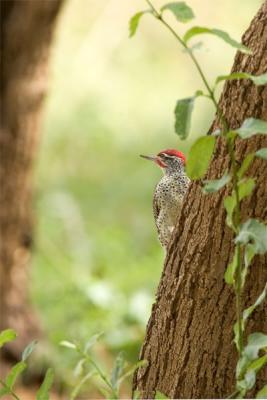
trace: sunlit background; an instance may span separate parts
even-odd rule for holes
[[[152,213],[152,197],[153,189],[162,172],[139,157],[139,153],[152,154],[164,148],[175,147],[187,153],[192,138],[207,131],[212,120],[214,111],[205,99],[198,99],[194,112],[190,141],[180,142],[174,132],[173,108],[177,99],[190,96],[198,89],[202,89],[202,84],[186,53],[182,52],[173,38],[151,15],[145,15],[140,23],[140,28],[134,38],[128,38],[128,20],[135,12],[147,8],[145,1],[107,0],[68,0],[62,9],[52,50],[50,89],[46,102],[41,143],[35,177],[36,246],[32,269],[32,299],[39,313],[48,341],[43,350],[49,363],[53,363],[63,382],[72,383],[72,372],[75,361],[69,352],[58,345],[62,339],[85,341],[95,333],[104,332],[96,351],[96,356],[107,370],[114,358],[122,349],[130,362],[136,362],[162,268],[164,255],[157,239]],[[260,0],[192,0],[188,3],[197,15],[193,24],[219,28],[227,31],[238,41],[262,2]],[[195,42],[204,41],[195,51],[211,83],[218,74],[229,73],[236,51],[218,39],[206,35],[196,38]],[[179,24],[166,12],[170,22],[182,33],[193,23]],[[157,7],[163,2],[155,2]]]

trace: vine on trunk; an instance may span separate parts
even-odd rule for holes
[[[204,180],[203,191],[208,194],[217,192],[227,185],[231,190],[231,194],[225,198],[224,205],[226,212],[226,224],[232,229],[234,237],[234,253],[231,263],[227,266],[224,277],[227,284],[233,287],[236,300],[236,322],[233,327],[234,335],[234,340],[238,354],[238,360],[235,373],[236,377],[236,389],[228,398],[243,398],[255,385],[257,373],[267,364],[267,334],[260,332],[255,332],[246,337],[245,330],[248,319],[258,305],[264,301],[267,293],[267,283],[255,303],[245,309],[243,308],[242,295],[251,262],[257,253],[261,255],[267,252],[267,225],[253,218],[242,223],[240,213],[242,200],[252,194],[256,183],[253,178],[245,177],[246,171],[256,156],[267,161],[267,148],[263,148],[246,156],[240,166],[236,159],[236,140],[245,140],[257,134],[267,134],[267,122],[259,119],[251,118],[246,119],[238,129],[230,129],[216,98],[215,91],[219,83],[226,80],[249,79],[256,85],[265,85],[267,81],[267,72],[261,75],[256,76],[243,72],[236,72],[226,75],[218,76],[213,85],[209,84],[208,80],[194,52],[194,47],[189,45],[191,38],[203,34],[212,34],[244,53],[251,54],[250,49],[231,38],[229,34],[219,29],[213,29],[201,26],[191,27],[182,37],[177,32],[167,21],[164,16],[167,10],[173,13],[178,22],[184,23],[194,19],[194,14],[191,8],[184,2],[175,2],[167,3],[158,11],[150,0],[145,0],[149,8],[134,15],[129,22],[130,37],[136,33],[140,19],[145,14],[150,14],[164,25],[188,54],[201,78],[206,91],[197,90],[194,96],[178,100],[175,107],[175,133],[183,140],[188,137],[190,130],[190,121],[195,99],[199,96],[204,96],[212,102],[216,110],[221,129],[216,131],[210,136],[202,136],[195,141],[190,150],[186,169],[189,177],[193,180],[204,178],[212,158],[217,136],[226,141],[230,163],[228,170],[224,171],[220,179],[212,180]],[[267,384],[257,394],[257,398],[265,398],[267,394]]]

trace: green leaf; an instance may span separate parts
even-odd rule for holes
[[[205,184],[204,188],[203,186],[203,191],[206,193],[211,193],[216,192],[222,188],[231,180],[231,176],[226,172],[225,173],[220,179],[212,180],[208,180],[204,182]]]
[[[242,352],[242,354],[238,361],[236,368],[236,379],[238,380],[242,380],[249,364],[251,363],[251,359],[250,361],[245,354]],[[237,325],[237,324],[238,323],[234,324]],[[236,329],[235,327],[234,331]]]
[[[258,392],[256,396],[257,399],[267,399],[267,384],[259,391]]]
[[[236,231],[233,220],[233,216],[236,206],[236,197],[234,192],[232,192],[232,194],[224,199],[224,206],[227,212],[226,223],[229,227],[235,231]],[[253,178],[248,178],[248,179],[240,181],[238,184],[239,199],[240,201],[251,193],[255,185],[255,182]]]
[[[253,244],[249,244],[245,247],[244,262],[244,267],[241,272],[241,288],[243,288],[245,283],[245,281],[249,266],[251,263],[251,262],[255,255],[255,251],[254,246]]]
[[[248,338],[248,342],[245,348],[244,349],[244,353],[247,357],[247,358],[251,360],[255,360],[258,356],[259,351],[264,348],[267,347],[267,335],[260,332],[256,332],[251,334],[250,334]]]
[[[254,304],[243,311],[241,322],[243,332],[244,331],[246,324],[247,320],[251,314],[252,314],[256,307],[260,305],[264,300],[266,296],[267,287],[267,283],[263,291],[257,299]],[[243,352],[241,357],[238,362],[237,367],[237,377],[243,376],[244,372],[247,368],[248,364],[251,362],[251,358],[248,353],[244,352]],[[236,345],[238,350],[240,351],[239,342],[239,335],[238,324],[237,321],[234,325],[234,341]],[[252,360],[254,359],[253,357]]]
[[[251,242],[253,243],[254,247],[255,254],[264,254],[267,250],[267,227],[265,224],[261,223],[255,219],[250,219],[241,225],[239,233],[235,240],[235,243],[240,243],[244,245]]]
[[[197,26],[190,28],[185,34],[183,38],[183,39],[186,43],[193,37],[200,34],[210,34],[214,35],[218,37],[233,47],[238,49],[239,50],[244,53],[250,54],[251,52],[247,47],[238,42],[231,38],[227,32],[214,28],[210,28]]]
[[[231,196],[227,196],[224,200],[224,206],[226,210],[227,214],[226,221],[227,225],[232,229],[234,229],[233,220],[233,215],[236,205],[236,199],[234,195],[232,194]]]
[[[136,13],[136,14],[132,16],[129,22],[129,37],[130,37],[134,36],[136,32],[139,25],[140,20],[142,16],[146,13],[151,12],[150,10],[144,10],[146,11],[141,11]]]
[[[14,340],[17,336],[17,333],[12,329],[5,329],[7,330],[3,330],[0,334],[0,348],[6,343],[7,343]]]
[[[267,82],[267,73],[257,76],[252,75],[248,73],[240,72],[236,72],[226,75],[218,76],[216,80],[215,84],[217,84],[222,81],[227,80],[245,79],[249,79],[253,81],[254,84],[258,86],[261,85],[265,85]]]
[[[168,399],[168,397],[164,394],[161,392],[157,390],[156,392],[155,399]]]
[[[186,171],[189,178],[193,180],[202,178],[205,174],[207,170],[212,156],[215,143],[215,136],[204,136],[197,139],[192,146],[190,150],[188,159],[186,167]]]
[[[255,85],[263,85],[267,84],[267,73],[264,73],[264,74],[257,76],[253,76],[251,75],[250,79],[252,79]]]
[[[6,378],[6,384],[11,390],[13,386],[14,385],[17,378],[25,369],[27,365],[25,362],[21,361],[15,365],[11,370]]]
[[[207,98],[211,97],[207,94],[206,94],[201,90],[197,90],[194,95],[195,98],[203,96],[201,97],[209,97]]]
[[[265,160],[267,160],[267,148],[263,148],[261,149],[256,152],[256,156],[261,158]]]
[[[136,370],[141,367],[144,367],[148,365],[148,361],[146,360],[140,360],[129,368],[128,371],[127,371],[120,377],[119,382],[119,383],[123,382],[126,378],[132,375],[135,371]]]
[[[254,304],[249,307],[243,311],[243,319],[244,323],[245,323],[251,314],[252,314],[256,307],[258,307],[264,300],[266,296],[267,292],[267,282],[262,292],[257,299]]]
[[[139,390],[135,390],[133,393],[133,400],[139,400],[140,398],[140,391]]]
[[[183,22],[184,23],[189,21],[194,18],[194,14],[191,8],[184,2],[171,2],[169,3],[164,5],[161,9],[162,12],[166,10],[167,10],[171,11],[179,22]]]
[[[249,118],[247,119],[245,119],[245,120],[239,129],[235,130],[242,139],[250,138],[252,136],[256,134],[267,134],[267,122],[259,119]]]
[[[70,395],[70,400],[74,400],[78,395],[83,385],[92,377],[97,375],[97,372],[95,371],[89,371],[80,381],[74,388],[72,391]]]
[[[175,132],[182,140],[186,139],[189,134],[190,128],[191,118],[194,102],[194,97],[192,97],[183,99],[177,101],[174,112],[175,114]]]
[[[2,387],[0,390],[0,398],[3,397],[3,396],[11,393],[9,389],[5,387]]]
[[[230,264],[228,265],[224,275],[224,278],[227,284],[231,285],[234,283],[234,279],[237,266],[238,258],[237,247],[235,247],[235,251],[233,257],[233,258]]]
[[[122,351],[117,357],[115,361],[115,364],[112,370],[111,376],[111,380],[110,381],[113,388],[114,389],[116,390],[118,386],[118,381],[121,374],[123,370],[125,362],[125,361]]]
[[[240,201],[251,194],[255,186],[255,180],[252,178],[248,178],[248,179],[240,181],[238,184],[239,199]]]
[[[84,351],[87,352],[88,352],[89,349],[95,345],[95,344],[98,340],[103,334],[103,332],[101,332],[99,333],[94,335],[86,342]]]
[[[73,349],[77,349],[77,347],[74,343],[64,340],[60,342],[60,344],[61,346]]]
[[[49,400],[49,392],[52,386],[54,378],[54,373],[52,369],[50,368],[49,368],[46,373],[44,380],[39,389],[37,392],[37,396],[36,399],[39,400]]]
[[[76,365],[76,366],[73,373],[75,377],[77,377],[81,375],[84,369],[84,365],[86,360],[87,359],[84,358],[80,359]]]
[[[22,361],[26,361],[26,360],[30,355],[36,346],[38,342],[39,341],[35,340],[31,342],[24,350],[22,354]]]
[[[230,73],[232,74],[218,76],[215,82],[216,86],[219,82],[226,80],[230,80],[245,79],[249,79],[250,75],[250,74],[245,73],[241,72],[233,72],[235,73]]]
[[[245,375],[244,379],[237,381],[237,388],[240,390],[244,391],[244,393],[249,390],[252,389],[255,384],[256,380],[256,375],[254,371],[250,370]]]
[[[254,158],[255,154],[253,153],[249,153],[245,158],[242,163],[240,168],[239,169],[237,173],[238,178],[241,179],[249,167],[251,163]]]
[[[260,371],[260,369],[266,365],[267,363],[267,355],[265,355],[263,356],[258,358],[251,363],[248,367],[248,371],[252,370],[256,372],[256,373]]]

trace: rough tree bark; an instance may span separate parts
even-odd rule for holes
[[[0,197],[0,225],[1,229],[0,248],[0,330],[8,327],[13,328],[18,332],[18,339],[8,349],[4,356],[17,358],[25,344],[39,333],[39,327],[38,320],[29,304],[27,276],[32,243],[32,209],[31,204],[32,168],[38,140],[40,113],[43,99],[46,92],[48,59],[53,29],[62,0],[45,1],[27,0],[1,0],[1,53],[2,57],[1,80],[1,101],[0,149],[1,147],[0,166],[1,192]]]
[[[190,187],[184,203],[184,207],[170,244],[156,298],[148,325],[140,358],[148,360],[148,366],[139,369],[134,381],[134,388],[138,388],[142,398],[152,398],[157,390],[172,398],[219,398],[226,397],[234,391],[234,380],[237,355],[233,341],[232,327],[235,320],[235,308],[233,292],[224,282],[224,272],[233,254],[233,237],[231,231],[225,224],[226,215],[223,206],[223,199],[230,190],[221,190],[218,194],[208,195],[202,194],[200,182],[193,182]],[[248,80],[226,82],[219,104],[231,128],[239,127],[245,118],[252,117],[267,120],[267,86],[256,87]],[[267,2],[265,1],[243,37],[243,42],[254,52],[251,56],[237,52],[232,71],[244,71],[257,75],[267,71]],[[252,216],[266,222],[267,218],[267,161],[256,159],[247,174],[256,177],[257,184],[252,196],[242,204],[242,220]],[[267,280],[267,256],[256,257],[251,269],[244,296],[244,306],[252,304],[263,289],[264,285]],[[229,160],[224,142],[220,139],[217,144],[215,154],[207,175],[208,180],[220,177],[229,165]],[[238,161],[242,161],[247,153],[267,146],[267,136],[258,135],[237,145]],[[247,331],[262,331],[267,333],[267,302],[259,307],[250,320]],[[257,389],[267,382],[267,373],[266,369],[261,374],[257,382]],[[216,118],[212,127],[212,131],[219,126]]]

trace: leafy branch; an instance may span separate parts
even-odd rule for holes
[[[6,380],[0,379],[0,384],[3,386],[0,390],[0,398],[6,395],[9,395],[15,399],[20,400],[19,396],[14,392],[14,386],[16,382],[19,377],[27,367],[27,360],[35,348],[37,344],[37,340],[34,340],[25,348],[23,352],[21,357],[21,361],[15,364],[7,375],[5,379]],[[36,395],[36,400],[49,400],[49,392],[51,388],[54,378],[54,374],[51,368],[49,368],[46,373],[45,377]],[[7,343],[12,341],[16,339],[17,333],[12,329],[6,329],[0,333],[0,348]]]
[[[70,395],[70,400],[76,399],[84,384],[90,379],[97,376],[104,384],[104,388],[98,385],[98,388],[107,399],[119,399],[120,387],[123,381],[133,374],[137,368],[143,367],[146,365],[146,361],[142,360],[131,366],[128,366],[122,353],[119,353],[114,363],[110,376],[109,376],[95,360],[91,350],[101,335],[102,334],[96,334],[83,346],[80,344],[62,340],[61,345],[75,351],[79,358],[74,373],[79,380],[75,385]]]
[[[231,38],[228,33],[218,29],[196,26],[190,28],[182,38],[166,20],[162,14],[167,10],[171,11],[178,22],[185,23],[194,18],[194,14],[191,8],[184,2],[173,2],[166,4],[158,11],[150,0],[145,0],[150,9],[136,13],[130,21],[130,36],[135,35],[140,19],[144,14],[149,13],[162,23],[175,38],[180,46],[186,51],[197,70],[207,91],[206,95],[200,90],[196,91],[195,96],[177,101],[175,109],[175,132],[182,140],[188,137],[190,130],[190,123],[195,97],[204,96],[211,100],[216,110],[219,122],[222,129],[215,132],[210,136],[202,136],[195,141],[190,150],[187,165],[187,174],[193,180],[202,179],[207,172],[213,153],[217,136],[223,137],[226,141],[230,162],[229,170],[225,171],[220,179],[204,181],[203,193],[214,193],[227,185],[231,185],[232,191],[231,195],[226,197],[224,203],[227,215],[226,223],[233,230],[235,247],[232,261],[228,266],[225,273],[226,284],[233,285],[236,301],[236,317],[237,321],[234,326],[234,340],[239,356],[236,372],[236,390],[230,397],[243,397],[255,384],[257,372],[267,364],[267,355],[259,356],[259,352],[267,351],[267,335],[260,333],[253,333],[247,338],[245,346],[245,329],[246,321],[256,307],[260,305],[266,296],[267,285],[254,304],[246,309],[242,309],[242,293],[250,264],[256,254],[263,254],[267,252],[267,226],[253,218],[241,224],[241,203],[244,198],[250,196],[255,186],[255,181],[251,178],[244,178],[244,175],[254,158],[258,157],[267,160],[267,148],[261,149],[254,153],[248,154],[243,161],[240,168],[237,162],[235,150],[237,138],[246,139],[258,133],[267,134],[267,121],[251,118],[246,119],[239,129],[231,130],[217,102],[215,92],[217,85],[222,81],[238,79],[249,79],[256,85],[263,85],[267,83],[267,73],[257,76],[242,72],[235,72],[231,74],[218,76],[213,86],[209,84],[204,72],[194,53],[194,49],[187,44],[195,35],[206,34],[211,34],[216,36],[240,51],[248,54],[252,53],[247,47]],[[266,385],[257,395],[261,395],[267,391]]]

